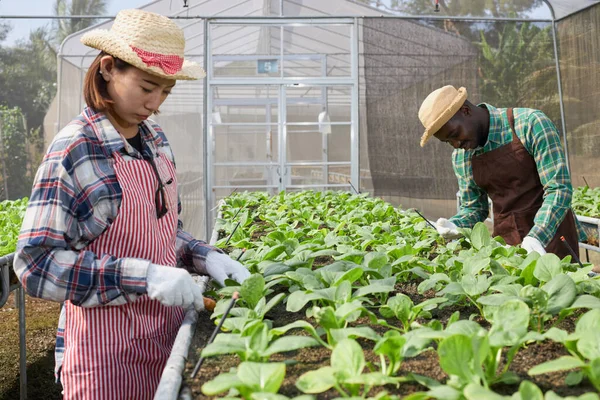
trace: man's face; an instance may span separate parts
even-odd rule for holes
[[[482,139],[482,133],[478,131],[474,116],[468,105],[463,105],[457,112],[439,131],[434,134],[435,137],[441,141],[449,144],[456,149],[464,149],[471,150],[483,146]]]

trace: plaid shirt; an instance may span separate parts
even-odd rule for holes
[[[528,234],[546,246],[555,235],[558,227],[571,207],[572,195],[572,186],[559,133],[550,119],[541,111],[523,108],[515,108],[514,113],[516,134],[528,152],[533,156],[544,191],[543,203],[534,220],[534,225]],[[489,214],[488,195],[474,182],[471,160],[472,156],[488,152],[508,144],[512,141],[512,133],[505,110],[483,103],[490,113],[490,120],[488,140],[483,148],[472,150],[455,149],[452,157],[454,170],[458,180],[461,207],[459,213],[449,220],[460,227],[471,227],[477,222],[484,221]],[[580,240],[585,240],[585,234],[576,219]]]
[[[30,296],[61,302],[69,300],[76,305],[88,307],[125,304],[146,293],[146,272],[151,261],[135,258],[116,258],[108,254],[100,255],[88,251],[84,248],[105,231],[118,215],[122,194],[113,166],[113,154],[120,151],[126,159],[142,159],[142,155],[123,139],[104,114],[86,108],[81,115],[60,131],[51,144],[37,172],[32,192],[18,241],[14,269]],[[183,230],[182,222],[178,220],[176,251],[178,266],[200,273],[204,272],[206,254],[215,248],[194,238]],[[164,134],[159,126],[150,122],[140,124],[145,157],[155,157],[159,151],[174,162],[173,154]],[[181,214],[181,201],[177,208]]]

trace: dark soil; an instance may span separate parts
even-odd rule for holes
[[[569,372],[560,372],[540,375],[531,377],[527,375],[527,371],[534,366],[546,361],[568,354],[562,345],[549,341],[529,345],[518,352],[509,369],[517,374],[520,378],[529,380],[537,385],[545,392],[551,390],[562,396],[577,395],[596,391],[586,379],[579,385],[572,387],[566,385],[564,380]],[[190,351],[189,358],[184,375],[185,383],[191,389],[195,399],[207,399],[212,397],[201,394],[201,386],[221,373],[226,372],[239,364],[238,356],[225,356],[206,359],[199,374],[194,381],[190,379],[190,375],[198,358],[198,354],[210,336],[215,326],[207,314],[202,314],[198,322],[195,336]],[[303,394],[295,386],[298,377],[304,373],[330,365],[330,351],[320,346],[272,356],[270,362],[286,362],[286,376],[279,393],[291,397]],[[423,375],[445,383],[447,377],[439,364],[437,353],[433,349],[424,352],[416,357],[404,360],[397,376],[405,376],[410,373]],[[280,304],[271,311],[267,317],[272,320],[274,326],[282,326],[301,319],[306,319],[304,310],[297,313],[286,312],[284,304]],[[432,316],[445,324],[452,313],[457,310],[461,312],[461,319],[469,318],[470,314],[479,312],[473,305],[452,306],[437,310],[432,310]],[[435,296],[433,290],[419,295],[416,283],[397,284],[395,293],[401,292],[409,296],[415,304]],[[402,383],[398,387],[388,386],[384,387],[387,392],[404,396],[419,391],[426,391],[426,388],[416,383]],[[373,342],[360,339],[359,342],[365,351],[366,360],[376,369],[380,359],[372,353]],[[502,394],[511,394],[518,391],[518,385],[499,384],[492,389]],[[578,314],[561,322],[558,327],[572,332]],[[335,390],[330,391],[317,395],[317,399],[330,399],[340,396]],[[351,326],[369,325],[370,321],[367,317],[362,317]],[[370,325],[377,333],[382,334],[389,328]],[[305,335],[305,331],[292,331],[291,334]],[[392,325],[400,326],[399,321],[387,320]],[[485,326],[485,319],[474,319]],[[377,393],[382,388],[374,388],[371,394]],[[554,322],[549,320],[547,327]],[[426,323],[426,319],[417,322]]]

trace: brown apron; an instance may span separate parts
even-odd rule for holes
[[[520,244],[523,239],[534,225],[534,219],[543,202],[544,189],[541,183],[534,158],[527,151],[515,133],[513,109],[509,107],[507,114],[513,138],[512,142],[491,151],[472,157],[473,176],[475,183],[489,195],[493,202],[494,224],[494,236],[500,236],[510,245]],[[562,258],[571,254],[562,242],[559,237],[564,236],[571,247],[579,257],[578,235],[573,212],[569,210],[554,237],[546,248],[546,252],[553,253]]]

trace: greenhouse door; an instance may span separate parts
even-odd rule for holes
[[[207,228],[210,233],[218,201],[236,191],[267,191],[274,194],[284,190],[353,190],[358,187],[359,176],[358,143],[358,78],[356,57],[357,47],[355,42],[357,25],[353,19],[334,20],[315,23],[261,19],[246,21],[208,20],[206,31],[208,56],[206,118],[207,162],[206,166]],[[248,42],[247,47],[233,46],[234,36]]]

